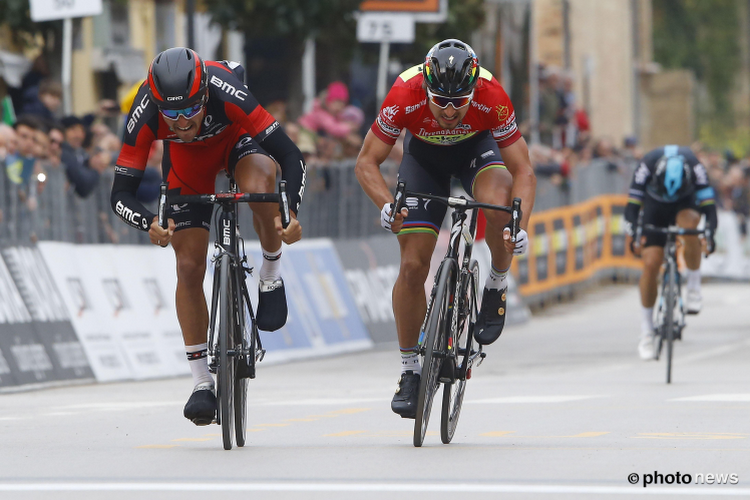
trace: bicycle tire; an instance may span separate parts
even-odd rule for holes
[[[235,357],[230,355],[229,350],[234,338],[235,313],[233,287],[231,275],[231,260],[228,254],[220,256],[218,269],[220,274],[219,325],[218,351],[219,357],[217,371],[217,392],[219,419],[222,430],[223,445],[225,450],[229,450],[233,447],[234,421],[234,405]]]
[[[235,369],[234,406],[234,418],[236,443],[238,447],[244,447],[246,443],[247,425],[247,395],[248,379],[240,376],[239,370]],[[246,334],[245,334],[247,317],[246,312],[250,304],[246,304],[246,296],[243,282],[238,282],[235,288],[238,292],[236,299],[238,305],[237,310],[235,334],[234,342],[235,344],[235,352],[244,352],[248,355],[235,358],[235,367],[239,362],[248,363],[254,363],[254,353],[252,349],[246,349]],[[240,280],[244,279],[244,270],[236,274],[236,279]]]
[[[452,332],[453,346],[457,362],[456,367],[457,378],[451,383],[444,383],[441,418],[441,441],[445,444],[449,444],[454,436],[460,414],[467,381],[467,371],[470,367],[470,359],[473,346],[473,329],[478,312],[477,308],[478,276],[479,271],[477,262],[473,259],[469,266],[469,271],[455,299],[454,314],[459,314],[456,331]],[[463,355],[459,355],[459,347],[465,343]]]
[[[676,304],[676,278],[675,274],[677,271],[674,262],[670,262],[666,275],[667,280],[665,285],[664,318],[663,330],[664,334],[664,340],[666,343],[666,382],[671,384],[671,374],[673,350],[674,332],[674,311]]]
[[[438,277],[435,295],[431,298],[431,302],[426,319],[422,346],[424,351],[422,363],[422,373],[419,390],[418,403],[416,411],[413,438],[414,447],[421,447],[424,441],[429,420],[434,396],[439,384],[438,379],[443,359],[440,353],[445,353],[450,324],[450,315],[452,308],[451,293],[455,291],[456,272],[457,264],[454,259],[447,259],[442,262],[438,272]]]

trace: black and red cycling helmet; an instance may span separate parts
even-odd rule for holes
[[[434,45],[426,56],[423,66],[423,76],[427,87],[432,93],[450,97],[469,94],[474,88],[478,80],[480,70],[477,56],[469,45],[457,39],[447,39]]]
[[[158,54],[151,63],[148,73],[148,84],[149,98],[161,109],[183,109],[194,105],[201,101],[208,93],[208,75],[205,63],[195,51],[182,47],[174,47],[166,50]]]

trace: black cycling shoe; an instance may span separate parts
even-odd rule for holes
[[[507,287],[501,290],[494,290],[484,289],[481,306],[474,328],[474,339],[481,345],[487,345],[492,343],[498,339],[501,334],[504,327],[506,311],[506,303]]]
[[[415,419],[418,401],[418,397],[420,381],[420,375],[410,370],[402,373],[398,383],[398,387],[391,403],[392,411],[398,414],[403,418]]]
[[[285,325],[288,313],[287,304],[283,279],[272,281],[259,280],[259,298],[256,322],[259,329],[265,331],[274,331],[279,329]]]
[[[215,419],[217,408],[217,402],[214,393],[214,388],[213,384],[207,383],[203,383],[196,386],[184,408],[184,416],[198,426],[210,425]]]

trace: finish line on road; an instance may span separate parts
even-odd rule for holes
[[[658,487],[644,488],[638,485],[630,486],[593,486],[498,484],[457,484],[373,483],[184,483],[169,483],[147,482],[141,483],[76,483],[54,482],[52,483],[0,483],[0,491],[31,492],[100,491],[250,491],[309,492],[423,492],[446,493],[464,492],[469,493],[525,493],[550,494],[638,495],[711,496],[750,496],[750,488],[718,487]]]

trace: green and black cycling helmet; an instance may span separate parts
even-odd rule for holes
[[[672,202],[680,199],[694,192],[696,183],[695,175],[692,166],[680,152],[678,146],[665,146],[663,156],[657,161],[655,170],[647,189],[652,196],[664,202]]]
[[[208,92],[208,75],[205,63],[196,52],[190,49],[181,47],[174,47],[166,50],[158,54],[151,63],[148,72],[148,90],[150,99],[161,109],[184,109],[195,105],[203,100]]]
[[[448,39],[434,45],[426,56],[422,71],[427,88],[435,94],[451,97],[468,94],[475,88],[479,75],[479,64],[476,54],[468,44],[456,39]]]

